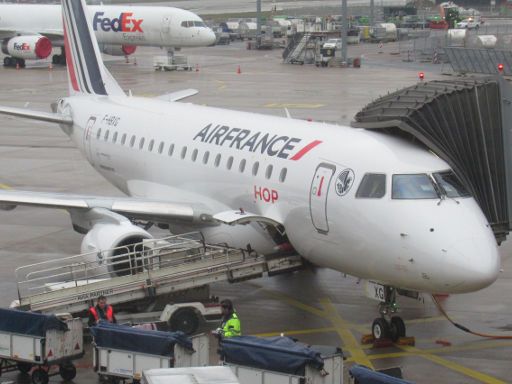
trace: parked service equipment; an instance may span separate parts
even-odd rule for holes
[[[143,384],[167,384],[172,382],[174,384],[188,384],[192,383],[197,384],[238,384],[240,383],[237,378],[229,367],[217,366],[209,366],[207,367],[177,368],[167,369],[156,369],[148,370],[143,372],[142,381]]]
[[[50,376],[58,374],[65,380],[72,380],[76,375],[76,369],[71,361],[83,356],[83,327],[81,319],[68,316],[64,318],[59,318],[55,316],[9,309],[0,309],[0,374],[7,371],[18,370],[23,373],[29,373],[32,369],[32,383],[37,384],[47,384]],[[49,367],[59,365],[59,371],[50,375]]]
[[[318,346],[312,347],[299,343],[288,337],[261,338],[250,336],[242,336],[221,339],[218,352],[225,364],[231,367],[241,382],[245,384],[260,384],[282,382],[293,384],[307,383],[312,384],[343,384],[343,355],[340,348]]]
[[[22,267],[16,268],[20,308],[49,312],[65,311],[72,313],[78,313],[89,308],[91,300],[95,300],[100,294],[108,297],[109,304],[117,306],[122,303],[130,303],[136,300],[150,300],[176,292],[202,287],[211,283],[223,281],[236,282],[261,277],[265,273],[270,276],[294,271],[302,267],[302,258],[295,254],[283,256],[267,257],[243,250],[209,244],[197,239],[200,234],[192,233],[160,239],[145,240],[139,243],[108,250],[45,261]],[[115,275],[111,271],[119,270],[121,264],[122,275]]]
[[[189,64],[188,57],[183,55],[177,55],[173,55],[161,56],[154,56],[154,66],[155,70],[165,71],[180,70],[192,71],[192,66]]]
[[[101,322],[98,326],[90,328],[93,339],[93,364],[98,374],[115,379],[129,379],[140,380],[143,371],[148,369],[182,367],[201,366],[208,365],[209,359],[209,344],[208,337],[204,335],[198,336],[191,339],[181,332],[164,332],[153,330],[138,329],[126,326]]]

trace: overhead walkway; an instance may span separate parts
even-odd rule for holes
[[[510,129],[512,122],[512,87],[501,77],[488,78],[425,82],[395,92],[374,101],[362,109],[356,116],[352,126],[369,129],[378,129],[389,134],[406,137],[424,145],[449,163],[478,202],[492,227],[498,242],[503,241],[510,230],[512,219],[512,141]]]
[[[264,274],[273,275],[292,271],[302,267],[302,259],[299,255],[282,256],[269,258],[244,250],[206,244],[197,233],[144,241],[130,246],[46,261],[17,268],[16,272],[20,305],[21,309],[46,312],[65,312],[76,313],[88,309],[92,302],[100,295],[107,296],[110,304],[126,303],[182,290],[195,288],[221,281],[236,282],[260,277]]]

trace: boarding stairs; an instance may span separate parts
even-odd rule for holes
[[[107,297],[110,304],[120,304],[199,287],[221,281],[236,282],[261,277],[265,274],[270,276],[302,268],[302,258],[297,255],[267,257],[245,250],[207,244],[197,232],[160,239],[150,239],[128,246],[45,261],[17,268],[16,272],[20,309],[53,313],[62,312],[77,313],[87,309],[98,296],[103,295]]]
[[[282,56],[284,60],[284,63],[289,64],[299,63],[302,64],[304,63],[305,52],[310,41],[312,37],[311,33],[297,33],[292,37],[284,51]]]

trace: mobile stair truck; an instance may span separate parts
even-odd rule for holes
[[[18,370],[23,373],[28,373],[32,371],[31,376],[33,384],[47,384],[50,376],[59,374],[65,380],[72,380],[76,375],[76,369],[71,360],[83,357],[83,327],[81,319],[68,316],[60,319],[56,316],[10,309],[0,309],[0,375],[4,372]],[[52,366],[60,367],[55,373],[49,373]]]
[[[343,384],[343,355],[341,349],[327,346],[307,346],[288,337],[278,337],[262,338],[251,336],[240,336],[220,339],[218,352],[225,365],[231,368],[242,384]]]
[[[93,365],[98,374],[115,383],[121,380],[129,379],[136,383],[140,382],[143,370],[162,368],[169,368],[199,366],[208,365],[209,357],[209,344],[207,335],[200,335],[190,338],[182,332],[166,332],[134,328],[127,326],[102,322],[98,325],[90,328],[93,339]]]

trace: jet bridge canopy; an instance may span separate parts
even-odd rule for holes
[[[512,219],[512,185],[511,134],[509,125],[512,120],[512,88],[502,77],[440,81],[432,81],[418,84],[387,95],[374,101],[365,107],[356,115],[353,127],[372,129],[378,129],[385,133],[405,137],[427,147],[448,163],[458,175],[477,201],[492,227],[498,242],[503,241],[510,230]]]

